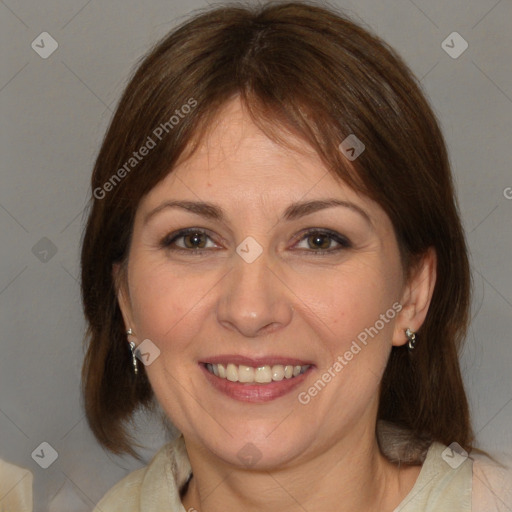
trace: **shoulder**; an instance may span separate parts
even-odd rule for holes
[[[456,510],[460,512],[508,512],[512,510],[512,458],[508,456],[500,456],[498,461],[494,461],[480,452],[473,451],[468,458],[467,453],[452,446],[448,447],[435,441],[430,447],[418,478],[412,490],[395,512],[436,512],[440,510]]]
[[[497,456],[498,461],[494,461],[490,458],[482,454],[472,456],[474,460],[473,467],[472,498],[473,508],[473,512],[486,512],[488,511],[503,512],[512,510],[512,455],[506,455]]]
[[[383,454],[393,463],[421,464],[422,468],[417,482],[410,494],[397,510],[412,511],[438,510],[445,503],[457,503],[457,510],[465,510],[475,512],[491,512],[512,511],[512,454],[502,454],[493,458],[478,450],[473,450],[469,456],[455,443],[449,446],[426,439],[421,440],[414,437],[411,432],[389,422],[379,421],[377,427],[378,438]]]
[[[0,459],[0,510],[15,510],[21,512],[31,512],[33,505],[33,498],[32,494],[33,476],[29,470],[8,463]]]
[[[442,510],[457,510],[457,512],[471,512],[471,489],[473,461],[462,454],[438,442],[432,442],[428,450],[419,475],[412,489],[394,512],[438,512]]]
[[[190,474],[191,470],[182,435],[173,441],[163,446],[155,455],[148,465],[129,474],[108,491],[96,506],[93,512],[159,512],[164,509],[170,512],[179,512],[183,510],[179,496],[179,492]]]
[[[148,465],[129,474],[110,489],[97,504],[93,512],[139,512],[140,492],[141,486],[147,471]]]

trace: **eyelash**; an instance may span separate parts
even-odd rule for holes
[[[304,232],[299,241],[300,242],[314,234],[329,238],[339,244],[339,247],[334,249],[322,249],[318,250],[310,249],[298,249],[302,251],[307,251],[317,256],[326,256],[352,247],[351,242],[345,237],[333,231],[326,229],[311,228]],[[166,249],[170,251],[184,253],[192,253],[195,255],[203,255],[212,249],[199,249],[175,247],[170,247],[179,239],[194,234],[206,235],[208,238],[212,239],[205,230],[198,228],[187,228],[171,234],[163,238],[159,244],[162,249]]]

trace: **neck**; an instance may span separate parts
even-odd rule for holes
[[[341,512],[363,510],[367,512],[380,511],[393,511],[411,489],[418,475],[420,467],[412,466],[399,468],[388,461],[380,452],[373,428],[362,432],[354,429],[352,435],[344,437],[313,458],[296,465],[289,465],[271,470],[258,470],[235,467],[207,454],[186,440],[186,445],[194,475],[183,498],[185,510],[208,512],[232,512],[242,510],[250,511],[289,512],[300,510],[311,512],[330,510]]]

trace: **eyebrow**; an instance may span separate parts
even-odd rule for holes
[[[332,198],[293,203],[284,210],[282,217],[283,220],[291,221],[327,208],[338,207],[345,207],[357,213],[361,216],[373,227],[373,224],[370,217],[366,211],[357,205],[350,202]],[[148,213],[143,220],[144,225],[148,223],[150,219],[163,210],[170,208],[180,208],[209,219],[215,220],[223,222],[226,218],[225,212],[221,207],[209,202],[201,202],[178,200],[172,200],[163,203]]]

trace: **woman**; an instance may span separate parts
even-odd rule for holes
[[[405,63],[382,41],[333,11],[301,3],[286,3],[259,8],[229,7],[212,9],[188,21],[160,42],[142,62],[124,93],[100,150],[92,178],[93,203],[82,248],[82,287],[85,312],[89,325],[89,345],[83,372],[85,406],[89,423],[99,442],[114,453],[136,453],[126,425],[137,408],[161,409],[181,435],[161,449],[148,466],[127,476],[100,501],[97,511],[337,510],[342,511],[496,510],[507,501],[505,468],[485,469],[466,455],[472,451],[473,435],[457,355],[467,327],[470,279],[466,247],[457,208],[445,145],[434,115]]]

